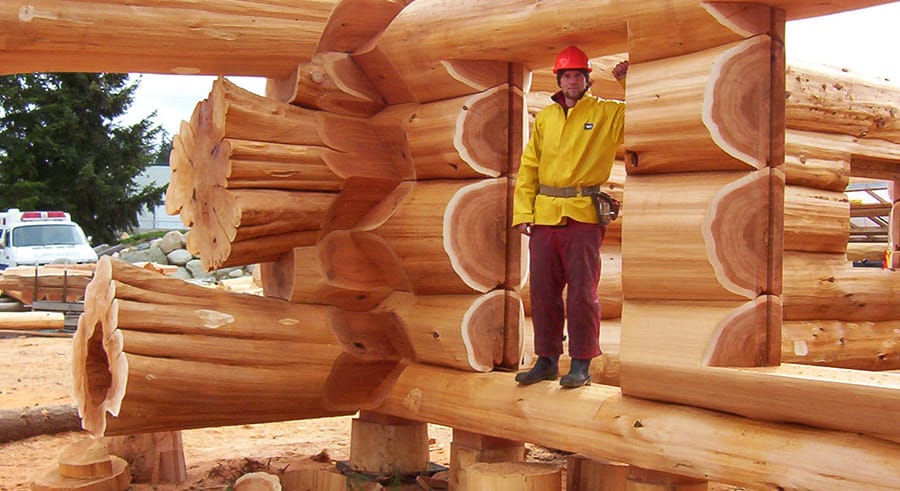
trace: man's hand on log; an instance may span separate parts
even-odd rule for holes
[[[620,62],[613,68],[612,72],[616,80],[620,81],[624,80],[627,74],[629,63],[626,59],[625,61]]]

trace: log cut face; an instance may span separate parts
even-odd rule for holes
[[[704,174],[701,181],[692,173],[633,176],[628,179],[628,219],[623,222],[623,286],[626,299],[723,300],[751,299],[769,290],[768,271],[767,229],[769,201],[768,170],[746,174],[727,172]],[[654,240],[655,234],[665,234],[665,239]]]
[[[650,62],[633,64],[629,69],[628,101],[625,135],[627,149],[626,162],[629,174],[721,170],[750,170],[766,167],[769,159],[769,93],[771,44],[767,35],[687,55]],[[654,74],[667,73],[664,79]]]
[[[76,397],[84,428],[96,435],[153,431],[309,418],[354,413],[359,407],[376,405],[397,374],[401,356],[395,340],[366,360],[344,348],[346,334],[336,336],[332,309],[195,286],[104,257],[98,264],[96,276],[86,290],[85,310],[74,338],[73,372]],[[348,364],[356,374],[363,365],[372,379],[366,390],[348,394],[330,381],[345,380]],[[260,353],[278,354],[268,357]]]

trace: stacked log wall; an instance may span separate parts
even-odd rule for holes
[[[587,388],[581,393],[597,403],[576,420],[594,419],[598,405],[616,414],[635,411],[643,396],[664,402],[649,403],[655,412],[679,403],[736,413],[755,419],[795,422],[896,440],[896,382],[886,377],[859,378],[822,371],[777,367],[781,310],[782,220],[787,169],[780,137],[785,131],[780,96],[784,89],[782,50],[785,9],[797,15],[836,10],[831,3],[779,2],[775,5],[665,1],[665,17],[654,2],[542,2],[541,16],[529,7],[510,19],[506,2],[483,7],[484,19],[504,18],[487,44],[480,29],[461,29],[484,2],[469,0],[451,3],[417,0],[401,11],[405,2],[347,2],[348,7],[372,4],[372,24],[331,9],[320,39],[302,51],[270,86],[273,98],[266,101],[221,89],[179,136],[182,190],[173,190],[174,203],[200,202],[181,214],[210,232],[195,235],[194,249],[204,248],[210,264],[269,262],[270,290],[285,298],[278,305],[324,308],[331,314],[328,358],[317,365],[316,378],[328,370],[323,400],[300,403],[320,411],[371,408],[386,394],[358,386],[359,373],[373,374],[392,389],[378,411],[513,438],[523,433],[549,443],[571,439],[571,431],[547,432],[536,418],[518,418],[489,408],[459,415],[459,402],[446,402],[421,381],[442,379],[455,388],[494,381],[503,374],[465,374],[431,345],[431,361],[416,353],[417,346],[431,344],[408,326],[420,312],[461,304],[448,319],[462,311],[497,323],[503,308],[502,353],[473,359],[510,364],[513,345],[520,261],[517,237],[508,228],[509,192],[524,122],[522,64],[535,60],[546,65],[558,51],[558,38],[604,55],[630,50],[629,127],[623,162],[632,179],[621,243],[624,334],[623,389]],[[436,147],[418,145],[427,140],[419,117],[447,129],[452,116],[437,108],[452,101],[506,90],[505,159],[497,174],[476,178],[455,173],[492,168],[467,165],[474,154],[459,148],[461,131],[440,132]],[[477,220],[503,217],[480,227],[495,233],[488,242],[504,249],[503,275],[471,267],[458,258],[437,256],[465,242],[442,223],[438,234],[436,207],[454,211],[460,194],[489,187],[507,189],[504,212],[463,213]],[[295,189],[254,188],[251,163],[269,153],[305,161],[300,200]],[[774,479],[835,490],[851,476],[874,488],[892,481],[891,469],[874,469],[874,480],[836,462],[840,480],[817,472],[791,473],[803,464],[795,457]],[[643,467],[713,475],[735,465],[683,464],[645,446],[609,446]],[[114,336],[112,308],[101,311],[84,323],[95,331],[81,344],[95,356],[119,343],[140,345],[140,335]],[[884,172],[879,159],[893,151],[886,144],[829,136],[854,161]],[[769,483],[770,475],[742,467],[741,484]],[[469,403],[480,408],[511,399],[498,390]],[[455,272],[434,290],[426,280],[428,270]],[[829,412],[809,415],[807,401],[828,402]],[[134,399],[153,392],[152,383],[133,383]],[[659,69],[671,74],[676,86],[655,86]],[[820,198],[798,191],[797,210]],[[271,182],[296,175],[277,164]],[[804,179],[828,180],[828,160],[821,160],[825,175],[814,173]],[[99,288],[112,306],[119,288]],[[612,456],[586,443],[584,453],[597,457]],[[421,25],[446,24],[439,37]],[[896,450],[891,443],[884,448],[867,439],[865,449]],[[100,387],[107,386],[102,362],[96,372]],[[452,148],[451,154],[421,152],[424,148]],[[135,372],[150,382],[163,372]],[[432,337],[461,339],[441,328]],[[99,393],[88,391],[85,400],[106,401]],[[357,34],[342,46],[345,28]],[[310,278],[310,285],[278,284]],[[775,395],[772,402],[757,396],[768,391]],[[652,285],[673,291],[661,297]],[[454,175],[429,174],[449,167]],[[535,395],[538,389],[509,388]],[[855,448],[842,439],[838,449]]]

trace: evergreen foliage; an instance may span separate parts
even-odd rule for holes
[[[121,126],[115,122],[131,105],[138,83],[129,83],[128,74],[58,73],[33,73],[0,77],[0,209],[17,208],[24,210],[67,210],[96,243],[112,243],[123,232],[137,226],[139,212],[162,202],[164,186],[138,186],[134,179],[147,167],[154,164],[160,151],[156,142],[165,135],[161,127],[152,125],[152,114],[133,126]]]

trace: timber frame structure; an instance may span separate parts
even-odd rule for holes
[[[190,226],[189,245],[208,267],[261,263],[265,297],[208,291],[103,258],[85,293],[86,308],[75,337],[74,376],[84,427],[98,435],[309,418],[369,411],[517,441],[527,441],[665,472],[759,489],[900,489],[900,377],[893,354],[870,364],[807,362],[803,354],[818,347],[803,332],[831,333],[859,323],[895,344],[900,316],[900,280],[889,270],[855,272],[846,263],[849,205],[843,193],[850,173],[893,181],[890,248],[900,245],[900,142],[896,115],[844,118],[837,129],[813,110],[817,77],[784,61],[784,22],[886,3],[878,0],[643,1],[421,0],[165,0],[50,0],[0,5],[0,73],[43,71],[102,71],[263,76],[269,78],[266,97],[250,94],[221,77],[174,138],[166,208]],[[523,242],[508,226],[512,183],[527,129],[532,94],[549,88],[542,68],[571,43],[598,57],[627,55],[630,65],[626,92],[601,80],[594,92],[625,98],[626,148],[607,191],[619,196],[628,175],[622,218],[607,233],[612,258],[601,282],[605,316],[621,323],[618,383],[565,391],[547,384],[518,388],[508,372],[520,368],[526,330]],[[866,114],[881,110],[875,97]]]

